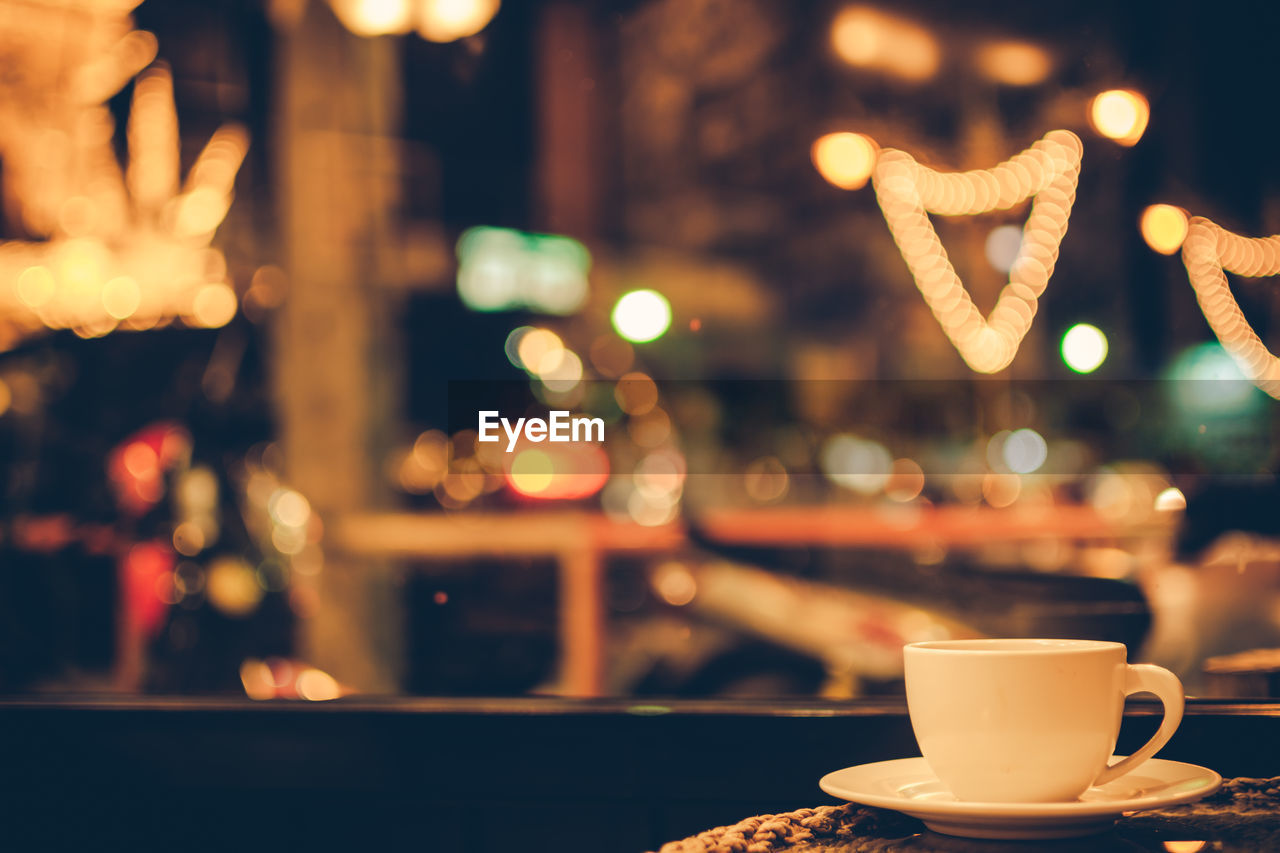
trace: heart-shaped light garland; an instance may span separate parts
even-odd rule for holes
[[[1280,234],[1262,238],[1249,238],[1228,231],[1204,217],[1192,217],[1182,248],[1182,258],[1202,312],[1225,350],[1230,354],[1248,378],[1270,396],[1280,399],[1280,358],[1269,351],[1245,317],[1230,289],[1225,272],[1250,277],[1280,275]]]
[[[1027,149],[990,169],[945,173],[923,166],[905,152],[888,148],[881,153],[872,177],[877,199],[895,241],[931,311],[966,363],[978,373],[995,373],[1010,365],[1035,316],[1039,299],[1052,274],[1074,201],[1083,151],[1080,139],[1068,130],[1051,131]],[[984,318],[956,273],[928,215],[972,215],[1008,209],[1034,196],[1018,255],[1010,270],[1009,278],[988,318]]]

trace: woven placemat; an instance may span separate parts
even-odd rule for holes
[[[779,850],[794,853],[887,853],[891,851],[942,849],[960,851],[990,845],[934,835],[925,847],[911,838],[926,830],[921,822],[892,811],[845,804],[801,809],[791,812],[751,817],[733,825],[716,828],[685,839],[664,844],[658,853],[774,853]],[[1223,850],[1280,850],[1280,777],[1262,779],[1238,778],[1227,780],[1218,792],[1196,803],[1137,813],[1121,820],[1109,846],[1098,847],[1096,840],[1081,839],[1086,845],[1081,850],[1113,849],[1142,850],[1142,840],[1159,844],[1162,838],[1207,838],[1224,840]],[[1011,851],[1023,845],[1004,845]]]

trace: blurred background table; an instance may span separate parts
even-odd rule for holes
[[[561,694],[584,697],[602,695],[606,619],[604,566],[611,555],[671,553],[690,543],[686,525],[678,522],[651,527],[613,520],[598,512],[551,510],[525,513],[472,511],[464,514],[370,513],[339,517],[331,526],[330,540],[334,549],[357,559],[419,558],[429,560],[486,556],[551,558],[557,562],[560,594]],[[910,548],[926,541],[948,548],[1052,538],[1083,542],[1117,544],[1137,538],[1171,534],[1171,520],[1158,517],[1143,525],[1124,525],[1085,505],[1002,509],[983,507],[945,506],[899,512],[871,505],[718,508],[699,516],[696,523],[703,536],[734,545]]]

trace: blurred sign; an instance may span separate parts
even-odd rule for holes
[[[587,275],[591,265],[591,254],[581,242],[565,236],[528,233],[509,229],[483,226],[469,229],[462,234],[456,247],[459,264],[457,282],[459,297],[472,310],[486,312],[525,309],[540,313],[566,315],[576,312],[586,300],[588,289]]]

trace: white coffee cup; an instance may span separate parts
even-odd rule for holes
[[[1113,642],[1047,639],[992,639],[910,643],[904,649],[906,692],[911,722],[924,757],[935,774],[962,801],[995,803],[1072,801],[1093,785],[1105,784],[1133,770],[1166,744],[1182,720],[1184,705],[1183,687],[1175,674],[1154,665],[1127,665],[1125,645]],[[1163,702],[1164,716],[1156,735],[1132,755],[1108,766],[1117,740],[1126,695],[1141,692],[1153,693]]]

